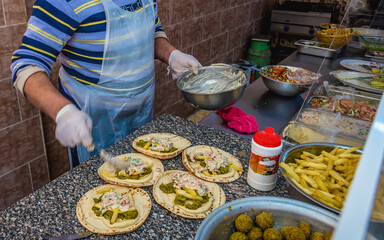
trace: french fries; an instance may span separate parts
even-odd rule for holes
[[[331,152],[322,151],[319,157],[304,150],[299,159],[295,159],[295,163],[287,163],[281,162],[280,165],[284,170],[293,183],[306,193],[319,201],[324,203],[336,209],[341,210],[346,197],[359,161],[361,154],[354,152],[360,148],[356,147],[352,147],[347,149],[339,148],[334,148]],[[383,204],[384,202],[384,195],[383,197]]]

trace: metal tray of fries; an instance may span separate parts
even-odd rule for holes
[[[286,150],[280,157],[280,165],[282,173],[286,180],[288,185],[288,192],[292,198],[310,203],[327,209],[339,214],[347,194],[348,188],[353,180],[353,176],[358,164],[362,150],[357,148],[339,144],[327,143],[307,143],[297,145]]]

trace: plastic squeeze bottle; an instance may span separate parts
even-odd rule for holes
[[[274,133],[274,129],[268,126],[265,131],[260,131],[256,132],[252,140],[251,155],[248,172],[247,181],[250,186],[258,190],[265,191],[269,191],[274,189],[276,185],[278,167],[279,161],[279,157],[282,151],[282,145],[281,138],[278,134]]]

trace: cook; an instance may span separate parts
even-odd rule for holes
[[[156,0],[37,0],[19,49],[14,52],[11,67],[14,85],[34,105],[56,121],[56,137],[61,144],[70,148],[70,161],[72,167],[83,162],[101,149],[108,147],[136,129],[152,120],[155,85],[154,57],[168,64],[178,74],[192,68],[195,73],[201,65],[193,56],[183,53],[170,44],[158,18]],[[58,56],[61,63],[59,73],[59,90],[50,82],[49,75]],[[86,149],[94,144],[97,148],[91,153]]]

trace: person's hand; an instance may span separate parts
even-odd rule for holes
[[[92,121],[90,117],[85,113],[81,111],[73,104],[68,104],[61,109],[58,113],[56,117],[56,125],[57,123],[55,134],[57,139],[63,146],[70,147],[74,147],[79,144],[88,147],[93,144],[92,133]]]
[[[186,54],[178,50],[174,50],[170,55],[168,62],[170,67],[178,76],[190,69],[192,69],[193,73],[197,74],[198,72],[198,68],[202,67],[202,66],[198,60],[194,57],[188,54]]]

